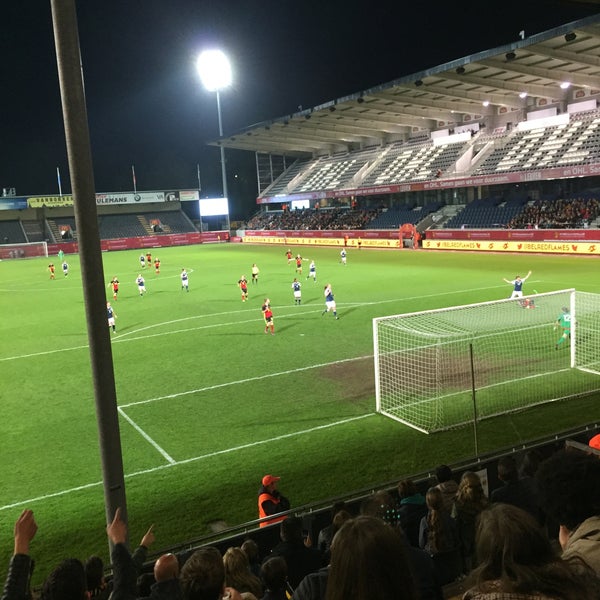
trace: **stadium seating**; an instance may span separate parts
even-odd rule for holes
[[[458,175],[463,176],[495,175],[515,172],[600,163],[600,109],[572,114],[567,124],[539,127],[522,131],[518,128],[498,127],[492,131],[480,130],[470,140],[436,146],[428,134],[415,134],[414,138],[373,147],[296,162],[260,195],[266,196],[323,191],[367,188],[441,179]],[[501,224],[507,220],[511,211],[507,210],[483,220]],[[508,209],[516,208],[509,204]]]
[[[0,221],[0,243],[8,244],[9,243],[13,244],[18,243],[24,243],[28,241],[19,220],[12,220],[10,221]]]
[[[490,198],[476,200],[466,205],[464,209],[444,224],[444,228],[492,228],[507,227],[512,220],[523,211],[524,205],[524,201],[517,199],[505,202],[501,199],[496,199]]]
[[[99,217],[99,226],[101,239],[114,239],[128,237],[141,237],[156,234],[151,224],[154,219],[160,222],[163,233],[184,233],[197,231],[191,222],[183,213],[176,211],[170,211],[164,212],[137,214],[103,215]]]

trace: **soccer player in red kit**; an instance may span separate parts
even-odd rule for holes
[[[274,329],[273,314],[272,310],[270,306],[270,300],[267,298],[265,298],[264,303],[261,309],[262,311],[265,323],[265,334],[270,331],[271,335],[274,335]]]

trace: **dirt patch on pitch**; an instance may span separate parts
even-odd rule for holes
[[[373,359],[357,359],[357,360],[333,364],[327,366],[322,369],[322,376],[334,382],[345,400],[352,401],[359,401],[371,396],[375,396],[374,367]]]

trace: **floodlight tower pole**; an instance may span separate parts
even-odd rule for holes
[[[121,446],[110,333],[107,323],[107,313],[104,276],[98,223],[90,139],[87,117],[78,32],[75,0],[51,0],[52,15],[62,107],[75,216],[77,227],[92,376],[93,382],[104,488],[105,510],[107,523],[112,521],[116,509],[121,507],[121,518],[127,522],[127,511]],[[78,448],[71,448],[71,452],[77,452]]]
[[[206,50],[199,55],[197,63],[197,69],[201,80],[205,88],[209,91],[216,92],[219,135],[222,139],[223,133],[220,94],[220,90],[225,88],[231,85],[231,66],[229,60],[221,50]],[[219,142],[220,150],[223,198],[228,201],[228,194],[226,168],[225,151],[222,140]],[[226,216],[227,231],[229,236],[230,230],[229,209]]]
[[[220,156],[221,162],[222,182],[223,198],[228,199],[227,177],[226,170],[225,149],[222,143],[220,143]],[[216,90],[217,108],[218,117],[219,137],[222,138],[223,136],[222,118],[221,111],[220,94],[219,89]],[[230,227],[229,214],[227,214],[226,219],[228,234],[230,231]]]

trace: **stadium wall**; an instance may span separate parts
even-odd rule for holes
[[[198,244],[207,243],[217,243],[229,241],[229,233],[226,231],[212,231],[200,233],[164,234],[139,237],[111,239],[101,240],[101,248],[102,252],[109,251],[155,248]],[[79,251],[77,242],[48,243],[48,255],[56,255],[61,248],[65,254],[73,254]]]

